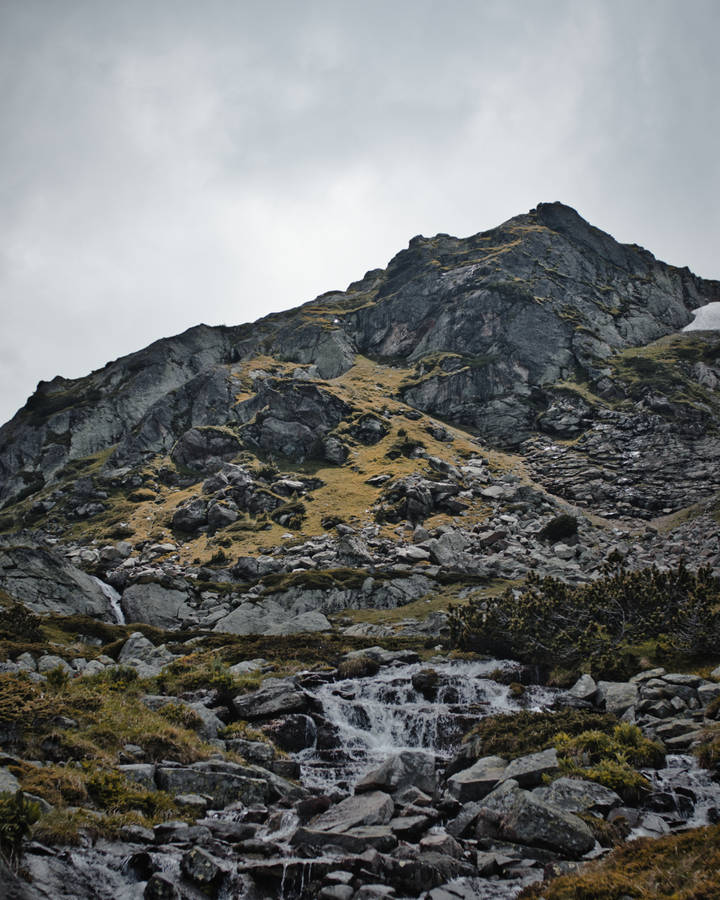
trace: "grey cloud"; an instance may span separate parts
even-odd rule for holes
[[[42,377],[81,375],[104,362],[195,323],[244,322],[345,284],[386,261],[416,233],[474,233],[546,200],[561,199],[620,239],[642,243],[662,258],[716,276],[719,115],[714,97],[719,68],[714,45],[720,10],[711,0],[682,5],[667,0],[468,2],[226,2],[26,0],[0,7],[0,308],[2,335],[0,421],[10,416]]]

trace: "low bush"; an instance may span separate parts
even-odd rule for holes
[[[563,774],[583,778],[597,782],[619,794],[626,802],[636,803],[651,790],[650,782],[637,771],[636,767],[660,768],[665,763],[665,754],[661,745],[644,737],[637,726],[621,722],[613,728],[612,734],[598,730],[587,730],[573,737],[566,733],[556,734],[555,743]]]
[[[492,715],[482,719],[464,738],[465,743],[473,742],[478,756],[497,755],[507,759],[512,759],[554,747],[557,734],[578,735],[591,729],[610,731],[617,723],[616,718],[610,714],[586,710],[569,710],[545,712],[523,710],[516,713]]]
[[[0,624],[0,637],[12,641],[37,642],[42,640],[41,621],[40,617],[20,603],[12,602],[3,609]]]
[[[674,660],[700,660],[713,655],[720,641],[720,582],[707,566],[691,573],[681,561],[676,569],[662,572],[653,567],[631,572],[624,568],[616,555],[605,566],[603,577],[585,585],[570,585],[552,577],[529,576],[521,589],[508,588],[501,596],[474,599],[462,607],[450,607],[451,645],[551,667],[559,666],[572,671],[589,670],[595,675],[613,678],[626,678],[635,667],[635,659],[629,649],[652,641]]]
[[[572,537],[577,534],[578,526],[577,518],[570,514],[565,513],[557,516],[550,520],[542,529],[537,536],[540,538],[555,543]]]
[[[27,799],[21,790],[14,793],[8,792],[0,793],[0,852],[12,865],[16,865],[21,853],[22,840],[30,831],[31,826],[40,818],[40,808],[38,804]]]
[[[368,656],[360,656],[341,661],[337,668],[337,675],[338,679],[343,679],[369,677],[376,675],[380,667],[377,661]]]

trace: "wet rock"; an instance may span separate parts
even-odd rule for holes
[[[355,788],[356,794],[377,790],[391,792],[400,792],[410,787],[414,787],[430,795],[434,794],[437,788],[437,781],[435,769],[435,759],[433,755],[422,751],[403,751],[386,760],[380,767],[365,775],[357,784]]]
[[[355,895],[355,889],[349,885],[343,884],[337,885],[330,885],[322,888],[318,894],[318,900],[351,900]]]
[[[425,699],[432,702],[436,699],[437,693],[439,676],[436,670],[428,668],[413,674],[412,679],[412,685]]]
[[[404,841],[415,842],[425,833],[432,822],[432,819],[426,815],[414,815],[410,816],[403,816],[391,819],[389,824],[392,831],[400,840]]]
[[[227,864],[223,865],[210,854],[201,847],[194,847],[182,856],[181,863],[181,870],[188,879],[205,891],[216,887],[228,870]]]
[[[197,820],[197,824],[207,828],[215,839],[221,840],[227,843],[236,843],[254,838],[258,828],[257,824],[245,822],[238,822],[225,819],[207,818]]]
[[[303,714],[295,714],[268,722],[262,726],[262,731],[281,749],[288,752],[296,752],[313,746],[317,736],[317,728],[312,718]]]
[[[391,820],[394,810],[394,804],[391,798],[385,793],[378,790],[349,797],[333,806],[309,823],[313,831],[344,831],[360,826],[386,825]]]
[[[178,888],[170,878],[160,873],[154,873],[148,881],[143,893],[144,900],[180,900],[181,896]]]
[[[338,847],[354,854],[360,854],[371,848],[383,852],[388,852],[394,849],[397,845],[398,840],[388,825],[369,825],[350,828],[342,831],[330,829],[318,830],[312,827],[302,827],[297,830],[292,839],[292,845],[306,845],[321,848],[332,846]]]
[[[447,834],[438,833],[427,836],[420,841],[420,849],[424,852],[436,852],[457,859],[462,859],[464,855],[463,849],[460,845],[451,835]]]

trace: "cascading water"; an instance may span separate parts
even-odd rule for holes
[[[101,590],[108,600],[111,608],[118,624],[125,624],[125,619],[120,602],[120,594],[111,586],[95,576],[90,577],[97,583]]]
[[[427,663],[386,667],[373,677],[344,680],[323,685],[313,693],[323,708],[323,716],[336,736],[331,747],[323,745],[321,737],[315,747],[298,755],[302,766],[303,780],[307,786],[326,789],[351,786],[367,771],[391,755],[405,749],[424,749],[446,758],[456,747],[462,735],[480,717],[523,708],[541,708],[549,705],[558,692],[535,686],[527,688],[521,698],[516,698],[508,687],[493,680],[490,676],[499,669],[513,669],[513,663],[494,660],[478,662],[450,661],[444,659]],[[436,691],[429,700],[413,686],[413,677],[429,666],[437,674]]]
[[[665,768],[657,770],[644,770],[643,773],[652,785],[651,801],[670,830],[693,828],[720,822],[720,784],[714,781],[710,772],[700,767],[696,759],[688,755],[667,755]],[[653,830],[644,827],[642,823],[631,832],[630,838],[654,836]]]

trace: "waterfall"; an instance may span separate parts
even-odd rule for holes
[[[466,662],[441,660],[437,662],[386,667],[373,677],[348,679],[323,685],[313,692],[322,705],[324,719],[336,734],[335,747],[317,746],[298,755],[303,771],[303,782],[314,787],[327,788],[342,782],[352,786],[367,771],[391,755],[405,749],[424,749],[442,758],[450,757],[463,734],[481,717],[526,708],[539,709],[549,705],[557,691],[536,686],[528,687],[520,698],[516,698],[508,687],[493,680],[490,676],[499,669],[513,669],[513,663],[494,660]],[[438,674],[436,694],[432,700],[427,699],[413,687],[412,676],[430,667]]]
[[[125,619],[120,602],[120,594],[111,586],[95,576],[90,576],[98,585],[105,596],[108,600],[111,608],[116,619],[117,624],[125,624]]]

